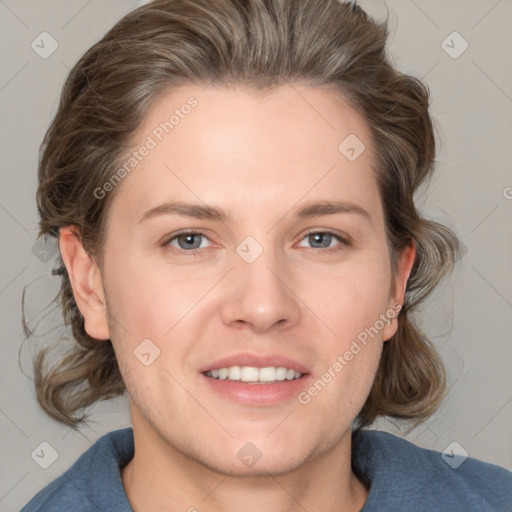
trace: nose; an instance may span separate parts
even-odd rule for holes
[[[291,272],[285,269],[285,263],[277,261],[270,251],[264,251],[255,262],[248,263],[240,258],[235,262],[235,267],[230,273],[229,279],[231,285],[226,287],[226,293],[222,305],[222,318],[225,324],[233,327],[250,329],[255,332],[262,333],[274,329],[280,329],[289,328],[297,324],[300,318],[299,298],[295,294],[293,288],[293,278]]]

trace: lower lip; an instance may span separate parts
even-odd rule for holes
[[[255,406],[266,406],[279,404],[297,397],[299,393],[305,389],[311,376],[307,373],[298,379],[279,381],[265,384],[255,383],[248,383],[240,381],[234,381],[226,379],[222,380],[209,377],[203,374],[200,374],[214,392],[239,404]]]

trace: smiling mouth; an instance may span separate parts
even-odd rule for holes
[[[232,366],[209,370],[203,373],[208,377],[219,380],[226,380],[257,384],[258,383],[266,384],[276,382],[288,381],[300,379],[304,374],[293,369],[280,366],[276,367],[270,366],[261,368],[246,366]]]

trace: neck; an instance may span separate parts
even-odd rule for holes
[[[170,510],[180,510],[190,512],[237,512],[241,510],[261,510],[270,506],[273,512],[311,511],[318,510],[329,512],[358,512],[363,506],[369,492],[351,470],[351,431],[347,432],[337,445],[326,453],[315,453],[299,466],[285,473],[273,474],[269,472],[259,476],[240,476],[220,473],[177,450],[152,430],[137,428],[134,422],[135,456],[121,471],[122,482],[134,512],[162,512]]]

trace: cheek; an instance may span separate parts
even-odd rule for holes
[[[202,311],[198,302],[212,286],[212,278],[193,279],[188,276],[172,274],[168,268],[152,269],[140,264],[129,265],[129,261],[114,267],[110,267],[109,279],[105,287],[110,318],[111,337],[120,369],[130,394],[136,402],[143,404],[154,394],[153,390],[164,384],[167,389],[174,389],[175,383],[165,369],[170,370],[179,380],[188,366],[191,354],[196,350],[196,341],[201,338],[201,331],[204,324],[198,316]],[[171,396],[178,396],[180,392],[179,385]],[[157,381],[162,378],[169,380],[164,383]]]
[[[377,260],[366,262],[362,261],[342,269],[331,277],[327,282],[322,294],[317,294],[317,308],[319,316],[325,319],[325,323],[330,326],[336,338],[345,343],[355,338],[369,329],[376,329],[380,332],[384,326],[380,317],[388,308],[390,288],[390,270],[385,261]]]
[[[184,320],[211,286],[211,279],[199,279],[173,271],[166,267],[152,268],[140,261],[124,262],[110,271],[106,290],[110,298],[109,310],[115,318],[129,333],[132,340],[148,338],[164,341],[175,326]]]
[[[390,285],[390,271],[388,265],[377,259],[372,262],[363,260],[333,275],[327,282],[321,293],[310,291],[310,298],[304,301],[309,304],[316,304],[315,311],[330,331],[322,339],[322,346],[317,348],[322,351],[323,372],[316,376],[321,382],[316,385],[316,389],[310,389],[313,395],[318,394],[324,397],[317,402],[336,409],[338,414],[346,416],[348,409],[356,415],[369,394],[378,366],[382,350],[382,332],[387,323],[386,312],[388,308]]]

